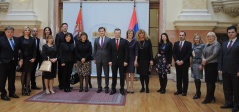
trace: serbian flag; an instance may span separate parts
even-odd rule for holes
[[[130,29],[134,31],[135,34],[139,29],[138,26],[138,23],[136,15],[136,11],[135,7],[134,7],[132,16],[130,22],[128,29]]]
[[[82,32],[83,31],[83,27],[82,14],[82,7],[80,7],[80,12],[79,10],[78,16],[76,22],[76,24],[74,30],[73,36],[75,37],[78,33],[78,32]]]

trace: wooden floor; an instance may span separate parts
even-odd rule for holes
[[[67,112],[124,112],[229,112],[232,110],[230,109],[223,110],[219,108],[224,102],[224,97],[222,89],[222,84],[216,83],[216,93],[215,91],[216,102],[206,105],[201,103],[205,97],[206,90],[204,82],[201,89],[202,93],[201,99],[192,100],[192,98],[195,93],[195,87],[193,82],[190,82],[189,86],[188,95],[186,96],[176,96],[173,94],[176,89],[176,83],[170,79],[168,82],[166,94],[160,94],[156,92],[159,88],[159,84],[158,79],[155,75],[150,78],[150,93],[140,93],[139,91],[141,87],[140,85],[140,81],[135,81],[135,94],[128,94],[126,99],[126,105],[124,106],[97,105],[75,104],[52,103],[30,102],[24,102],[25,99],[29,98],[29,96],[21,96],[20,89],[21,91],[20,77],[17,77],[16,82],[16,87],[17,91],[15,92],[21,97],[18,99],[11,99],[11,101],[6,101],[0,100],[0,112]],[[97,86],[96,78],[92,78],[92,83],[94,88],[98,87]],[[40,88],[41,86],[41,75],[37,79],[37,83]],[[35,90],[31,92],[31,96],[41,91],[43,90]],[[55,86],[59,85],[55,78]],[[118,80],[117,88],[119,88],[119,82]],[[75,87],[79,87],[79,84],[76,84]],[[111,85],[111,80],[110,83]]]

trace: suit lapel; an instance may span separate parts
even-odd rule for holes
[[[238,39],[236,39],[236,41],[233,44],[230,49],[227,48],[228,54],[234,48],[234,46],[236,46],[238,43],[237,43],[238,42]],[[228,44],[229,41],[227,43]],[[226,47],[227,47],[227,46]]]
[[[12,48],[7,37],[5,37],[5,40],[7,44],[8,50],[9,48],[12,52],[14,50]],[[15,42],[15,41],[14,40],[14,42]],[[15,49],[15,48],[14,47],[14,49]]]

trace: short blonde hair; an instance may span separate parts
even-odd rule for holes
[[[209,36],[213,36],[215,39],[214,43],[215,42],[217,42],[217,37],[215,33],[213,32],[208,32],[207,37]],[[208,38],[207,41],[208,43]]]
[[[140,39],[139,34],[144,33],[144,36],[145,40],[148,40],[149,38],[147,34],[143,29],[139,29],[137,33],[136,34],[136,40],[139,41],[140,41],[139,37]]]
[[[203,43],[201,35],[200,36],[197,32],[196,34],[194,34],[193,40],[194,44],[196,44],[195,41],[194,41],[197,36],[199,37],[199,43],[202,44]]]
[[[46,39],[46,45],[48,43],[48,39],[53,39],[52,44],[51,42],[52,46],[54,44],[54,40],[53,36],[49,35]]]

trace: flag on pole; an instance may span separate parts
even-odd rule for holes
[[[82,32],[84,30],[83,27],[82,14],[82,7],[80,7],[80,12],[79,10],[78,16],[76,22],[76,24],[74,30],[73,37],[74,37],[79,33],[77,32]]]
[[[139,30],[137,18],[136,14],[136,10],[134,6],[132,17],[131,15],[131,18],[130,23],[128,29],[130,29],[134,31],[135,34],[138,30]]]

